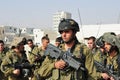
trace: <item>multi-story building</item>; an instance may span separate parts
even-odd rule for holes
[[[44,31],[43,31],[40,29],[34,29],[33,31],[34,39],[34,43],[37,45],[41,45],[41,39],[44,35]]]
[[[62,11],[59,11],[54,14],[53,15],[53,28],[56,33],[58,33],[58,26],[60,22],[61,19],[63,18],[67,19],[71,19],[71,13]]]
[[[35,28],[20,28],[21,33],[26,34],[26,33],[29,34],[33,34],[33,29]]]
[[[33,29],[35,28],[19,28],[11,26],[6,26],[2,25],[4,26],[0,26],[0,39],[5,41],[6,44],[9,44],[13,41],[14,37],[21,37],[32,38],[33,40]]]
[[[0,32],[2,40],[4,40],[6,44],[10,42],[11,40],[12,42],[12,40],[15,35],[16,33],[17,35],[17,28],[12,26],[1,26],[0,29],[1,29]]]

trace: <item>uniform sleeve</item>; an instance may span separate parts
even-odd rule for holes
[[[1,71],[6,75],[12,75],[13,73],[14,67],[13,69],[11,58],[10,60],[10,55],[7,55],[4,59],[1,65]]]
[[[98,77],[99,75],[100,77],[100,73],[95,71],[97,70],[96,69],[94,65],[94,61],[92,60],[94,60],[93,56],[91,52],[87,47],[88,46],[84,46],[84,47],[83,51],[84,49],[83,53],[86,57],[85,63],[85,67],[86,67],[88,71],[88,75],[89,77],[94,79]]]
[[[38,47],[34,47],[34,48],[31,53],[28,53],[28,57],[30,57],[28,59],[31,64],[34,64],[35,58],[35,57],[39,52],[39,51]]]
[[[33,64],[35,60],[35,56],[33,54],[35,53],[28,53],[29,59],[28,59],[31,64]]]
[[[51,75],[52,73],[53,68],[54,70],[54,65],[55,61],[54,61],[47,56],[46,57],[43,63],[42,64],[42,65],[38,71],[38,75],[39,73],[41,77],[47,77]]]

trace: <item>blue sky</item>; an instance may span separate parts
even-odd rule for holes
[[[100,23],[104,24],[111,23],[118,23],[116,22],[120,21],[120,0],[0,0],[0,25],[9,25],[17,27],[31,27],[40,28],[44,27],[51,28],[52,26],[52,17],[54,13],[58,11],[63,11],[61,10],[72,13],[72,18],[74,19],[80,24],[79,16],[78,11],[78,7],[80,12],[82,23],[83,24],[95,24]]]

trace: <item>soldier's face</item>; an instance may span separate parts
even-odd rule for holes
[[[4,47],[4,44],[2,43],[0,43],[0,51],[3,51]]]
[[[108,52],[109,52],[111,48],[111,44],[107,43],[108,42],[103,43],[105,44],[104,47],[104,49]]]
[[[28,46],[31,47],[33,46],[33,42],[29,41],[28,42]]]
[[[61,31],[61,36],[64,42],[69,42],[74,36],[73,35],[73,31],[71,30],[64,30],[66,31]]]
[[[94,45],[94,41],[91,39],[89,40],[88,41],[88,47],[89,49],[93,49],[95,44]]]
[[[50,41],[45,39],[43,40],[42,41],[42,45],[46,48],[49,42]]]

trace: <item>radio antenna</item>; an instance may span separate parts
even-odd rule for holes
[[[84,39],[84,35],[83,30],[81,17],[79,8],[78,7],[78,12],[80,23],[80,27],[83,39],[84,43],[85,43]]]

